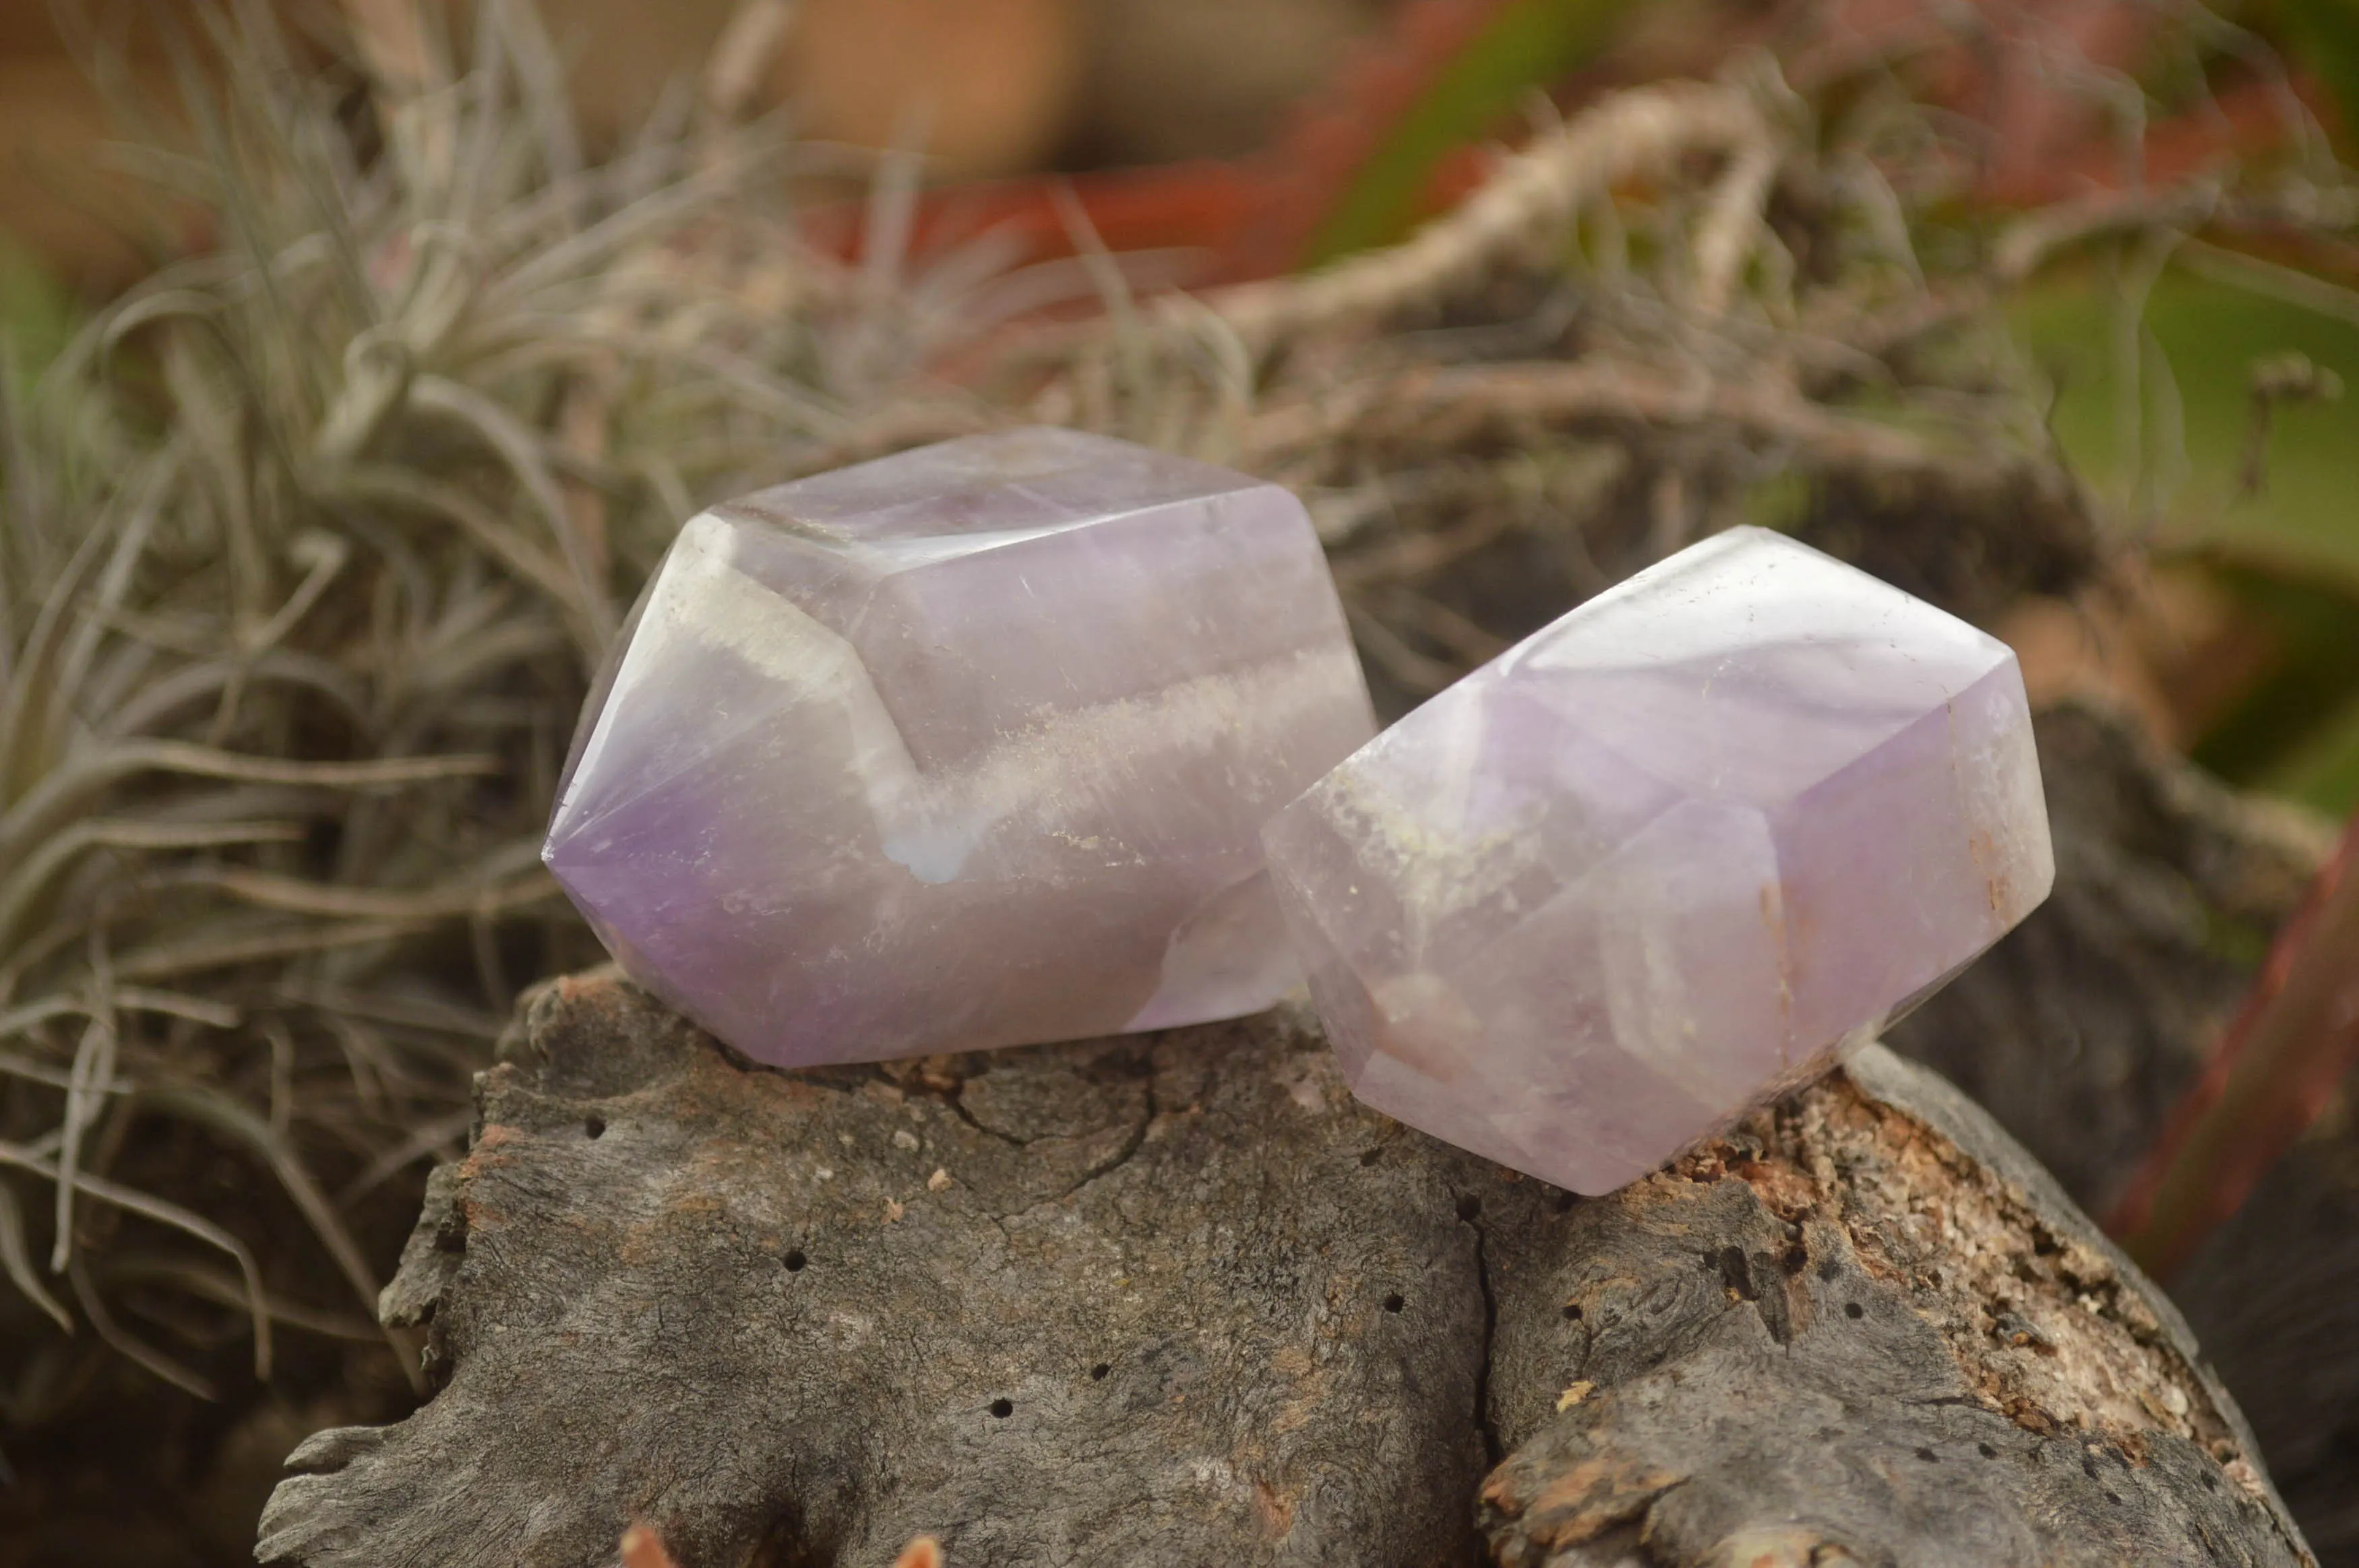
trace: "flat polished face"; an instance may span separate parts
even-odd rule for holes
[[[1240,1015],[1266,1007],[1299,981],[1263,867],[1258,830],[1266,816],[1374,733],[1368,697],[1314,532],[1290,493],[1224,470],[1071,431],[1022,430],[945,443],[760,492],[691,519],[650,583],[585,710],[542,856],[630,975],[752,1056],[787,1065],[871,1059],[1100,1034]]]
[[[1582,605],[1411,714],[1281,811],[1266,831],[1272,872],[1322,1016],[1362,1098],[1405,1121],[1560,1185],[1593,1194],[1621,1186],[1875,1030],[1964,966],[2047,896],[2054,872],[2022,678],[2006,645],[1898,589],[1774,533],[1740,527],[1693,546]]]

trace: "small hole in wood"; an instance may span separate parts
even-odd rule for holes
[[[606,1130],[606,1124],[602,1117],[592,1116],[586,1119],[583,1127],[586,1137],[594,1140],[601,1138]]]
[[[808,1260],[805,1254],[799,1249],[791,1249],[784,1256],[783,1262],[786,1269],[790,1272],[799,1272],[806,1265]]]
[[[1359,1157],[1359,1162],[1364,1167],[1372,1166],[1378,1162],[1382,1152],[1381,1145],[1364,1152]]]
[[[1471,1222],[1480,1217],[1482,1209],[1481,1200],[1478,1196],[1468,1195],[1459,1197],[1456,1206],[1456,1216],[1462,1221]]]
[[[1109,1364],[1102,1362],[1093,1366],[1088,1376],[1093,1380],[1103,1380],[1109,1373],[1110,1368]]]
[[[1388,1294],[1383,1304],[1385,1312],[1395,1314],[1401,1313],[1405,1304],[1404,1297],[1398,1293]]]
[[[1978,1443],[1976,1451],[1986,1459],[1994,1459],[1997,1457],[1997,1451],[1990,1444],[1986,1443]]]
[[[988,1408],[990,1414],[995,1418],[1005,1419],[1012,1415],[1013,1406],[1012,1401],[1005,1398],[994,1400]]]
[[[1914,1451],[1916,1458],[1927,1463],[1938,1463],[1937,1454],[1929,1447],[1919,1447]]]
[[[1584,1314],[1582,1306],[1578,1302],[1564,1305],[1562,1315],[1568,1321],[1581,1321]]]
[[[1846,1317],[1854,1320],[1862,1319],[1864,1315],[1864,1310],[1859,1303],[1846,1303],[1843,1309]]]

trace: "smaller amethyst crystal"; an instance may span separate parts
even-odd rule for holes
[[[1271,870],[1320,1012],[1359,1097],[1411,1125],[1552,1183],[1591,1195],[1620,1186],[1869,1036],[1985,949],[2048,895],[2054,868],[2023,682],[2008,648],[1946,613],[1814,550],[1756,528],[1736,528],[1689,548],[1582,605],[1463,680],[1355,753],[1275,817],[1265,832]]]
[[[582,717],[542,856],[628,975],[749,1054],[783,1065],[866,1060],[1164,1027],[1260,1011],[1299,982],[1261,859],[1265,818],[1373,733],[1370,703],[1318,541],[1303,508],[1287,491],[1224,470],[1084,434],[1033,428],[948,442],[758,492],[690,519],[647,589]]]

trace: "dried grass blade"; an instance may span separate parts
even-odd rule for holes
[[[49,1293],[33,1267],[23,1213],[16,1193],[8,1183],[0,1181],[0,1268],[27,1300],[70,1336],[75,1332],[75,1324],[71,1313]]]
[[[1378,616],[1352,599],[1343,601],[1347,618],[1359,648],[1405,689],[1423,695],[1440,691],[1464,673],[1457,667],[1416,650]]]
[[[82,1194],[184,1233],[229,1255],[237,1264],[246,1287],[246,1303],[255,1336],[255,1369],[257,1378],[267,1379],[271,1363],[270,1331],[259,1268],[250,1249],[238,1238],[206,1218],[179,1206],[83,1171],[75,1174],[72,1181]],[[11,1166],[54,1182],[63,1180],[59,1164],[25,1147],[0,1141],[0,1165]],[[80,1257],[69,1260],[70,1274]],[[101,1313],[92,1313],[95,1324]]]
[[[535,146],[542,163],[544,178],[554,183],[568,181],[582,171],[584,157],[559,52],[540,23],[538,9],[530,5],[495,0],[481,24],[500,27],[506,35],[506,56],[517,85],[519,103],[535,133]]]
[[[255,633],[247,647],[254,653],[271,648],[283,640],[307,614],[350,557],[350,542],[334,535],[316,533],[299,537],[289,553],[299,557],[308,554],[311,564],[306,575],[270,620]]]
[[[128,979],[155,979],[180,976],[310,952],[372,944],[412,934],[420,928],[418,922],[383,921],[319,926],[300,925],[259,935],[182,943],[159,943],[122,955],[115,963],[116,975]]]
[[[50,1265],[53,1273],[64,1270],[73,1247],[73,1207],[83,1134],[104,1108],[103,1087],[112,1083],[118,1038],[111,1011],[102,1005],[93,1005],[75,1054],[60,1129],[59,1177],[55,1189],[55,1231]]]
[[[82,604],[85,580],[95,568],[112,532],[113,518],[102,511],[40,598],[40,607],[15,659],[8,686],[0,692],[0,802],[18,797],[29,788],[47,759],[49,747],[42,743],[47,727],[44,717],[58,690],[59,669],[76,624],[74,617]]]
[[[497,287],[511,304],[529,297],[534,291],[600,271],[613,257],[636,243],[649,243],[675,231],[691,218],[747,188],[767,157],[760,147],[738,144],[708,166],[628,204],[535,252],[506,275]]]
[[[112,992],[111,1001],[118,1011],[149,1012],[185,1019],[220,1029],[233,1028],[240,1022],[241,1011],[234,1006],[173,992],[142,987],[117,985]]]
[[[95,818],[72,825],[42,842],[14,874],[0,880],[0,949],[47,883],[73,860],[92,849],[180,849],[229,847],[257,843],[300,841],[304,833],[300,825],[288,822],[237,822],[185,826],[117,818]]]
[[[89,600],[77,607],[76,622],[59,662],[51,697],[71,704],[82,687],[107,628],[103,615],[121,605],[161,516],[162,481],[173,465],[158,461],[136,491],[130,512],[97,579]]]
[[[73,1081],[71,1070],[58,1068],[10,1052],[0,1052],[0,1074],[61,1090],[71,1088]],[[78,1011],[78,1006],[60,999],[52,999],[65,1005],[37,1004],[34,1008],[20,1009],[0,1018],[0,1037],[5,1037],[11,1023],[21,1019],[37,1022]],[[108,1093],[127,1092],[132,1086],[119,1079],[103,1087]]]
[[[158,729],[173,714],[242,681],[252,687],[286,687],[317,696],[335,705],[349,719],[364,725],[368,716],[364,684],[352,673],[318,655],[277,647],[227,659],[212,657],[212,649],[173,645],[168,629],[142,617],[120,614],[109,617],[116,631],[198,661],[158,676],[96,721],[92,732],[107,739],[129,738]]]
[[[510,470],[556,538],[575,586],[567,604],[591,634],[584,650],[594,656],[613,636],[617,622],[605,583],[596,576],[583,543],[578,537],[553,474],[538,450],[539,438],[511,414],[483,395],[441,376],[419,375],[410,388],[414,404],[441,413],[471,427]]]
[[[335,919],[422,921],[504,909],[549,898],[558,891],[554,879],[546,872],[536,872],[504,884],[458,886],[403,892],[331,885],[246,871],[224,870],[200,871],[189,879],[257,905],[284,912]]]
[[[199,1399],[211,1402],[219,1397],[211,1381],[124,1330],[115,1321],[89,1276],[83,1259],[78,1253],[69,1265],[68,1279],[99,1337],[113,1349],[156,1376]]]
[[[338,788],[373,788],[493,774],[500,771],[497,758],[484,754],[391,758],[350,762],[307,762],[234,753],[190,742],[162,740],[133,740],[112,743],[58,767],[0,819],[0,864],[24,853],[53,831],[81,805],[125,778],[149,772],[236,782]]]
[[[264,1303],[272,1321],[328,1337],[359,1343],[378,1343],[383,1333],[373,1321],[332,1313],[269,1296]],[[236,1281],[217,1271],[183,1260],[168,1260],[138,1270],[140,1273],[180,1287],[191,1294],[226,1306],[244,1307],[245,1293]],[[130,1270],[119,1269],[109,1271],[115,1278],[129,1273]]]
[[[110,1004],[119,1011],[144,1011],[180,1017],[218,1028],[234,1027],[242,1016],[235,1007],[175,992],[157,990],[143,987],[116,985],[108,997]],[[0,1013],[0,1038],[6,1038],[55,1017],[90,1015],[90,1003],[82,998],[66,995],[50,997]],[[15,1071],[11,1064],[18,1059],[0,1055],[0,1071]],[[70,1075],[55,1075],[55,1087],[70,1087]],[[17,1076],[35,1076],[28,1072]]]
[[[380,1285],[356,1241],[290,1144],[246,1106],[217,1091],[195,1087],[158,1086],[140,1089],[134,1103],[212,1129],[262,1159],[308,1222],[371,1314],[375,1313]],[[388,1334],[387,1339],[419,1391],[424,1392],[420,1376]]]
[[[385,1151],[338,1194],[338,1204],[349,1207],[412,1162],[438,1153],[446,1146],[462,1138],[473,1125],[476,1112],[471,1108],[419,1126],[403,1141]]]
[[[444,1001],[414,997],[382,996],[314,981],[282,984],[276,994],[285,1000],[347,1017],[364,1017],[408,1028],[489,1043],[495,1041],[507,1025],[507,1018]]]
[[[447,519],[525,583],[541,591],[560,607],[571,606],[573,590],[563,564],[508,528],[493,509],[478,502],[456,487],[397,470],[363,466],[346,471],[336,487],[338,498],[364,503],[392,503]]]

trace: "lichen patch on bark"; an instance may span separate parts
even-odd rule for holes
[[[2085,1429],[2133,1448],[2158,1429],[2199,1443],[2224,1462],[2244,1457],[2197,1371],[2167,1339],[2143,1290],[2129,1285],[2115,1260],[2082,1240],[2055,1231],[2026,1196],[1924,1124],[1840,1079],[1771,1113],[1784,1145],[1805,1153],[1821,1206],[1841,1220],[1865,1266],[1902,1281],[1914,1306],[1939,1328],[1969,1380],[1990,1404],[2031,1432]]]
[[[1497,1205],[1494,1422],[1516,1449],[1484,1483],[1481,1508],[1492,1552],[1506,1568],[1683,1568],[1691,1563],[1898,1562],[1945,1568],[1997,1563],[2304,1563],[2310,1558],[2259,1471],[2232,1403],[2201,1368],[2177,1314],[2027,1160],[1951,1088],[1876,1048],[1614,1197],[1554,1212]]]

